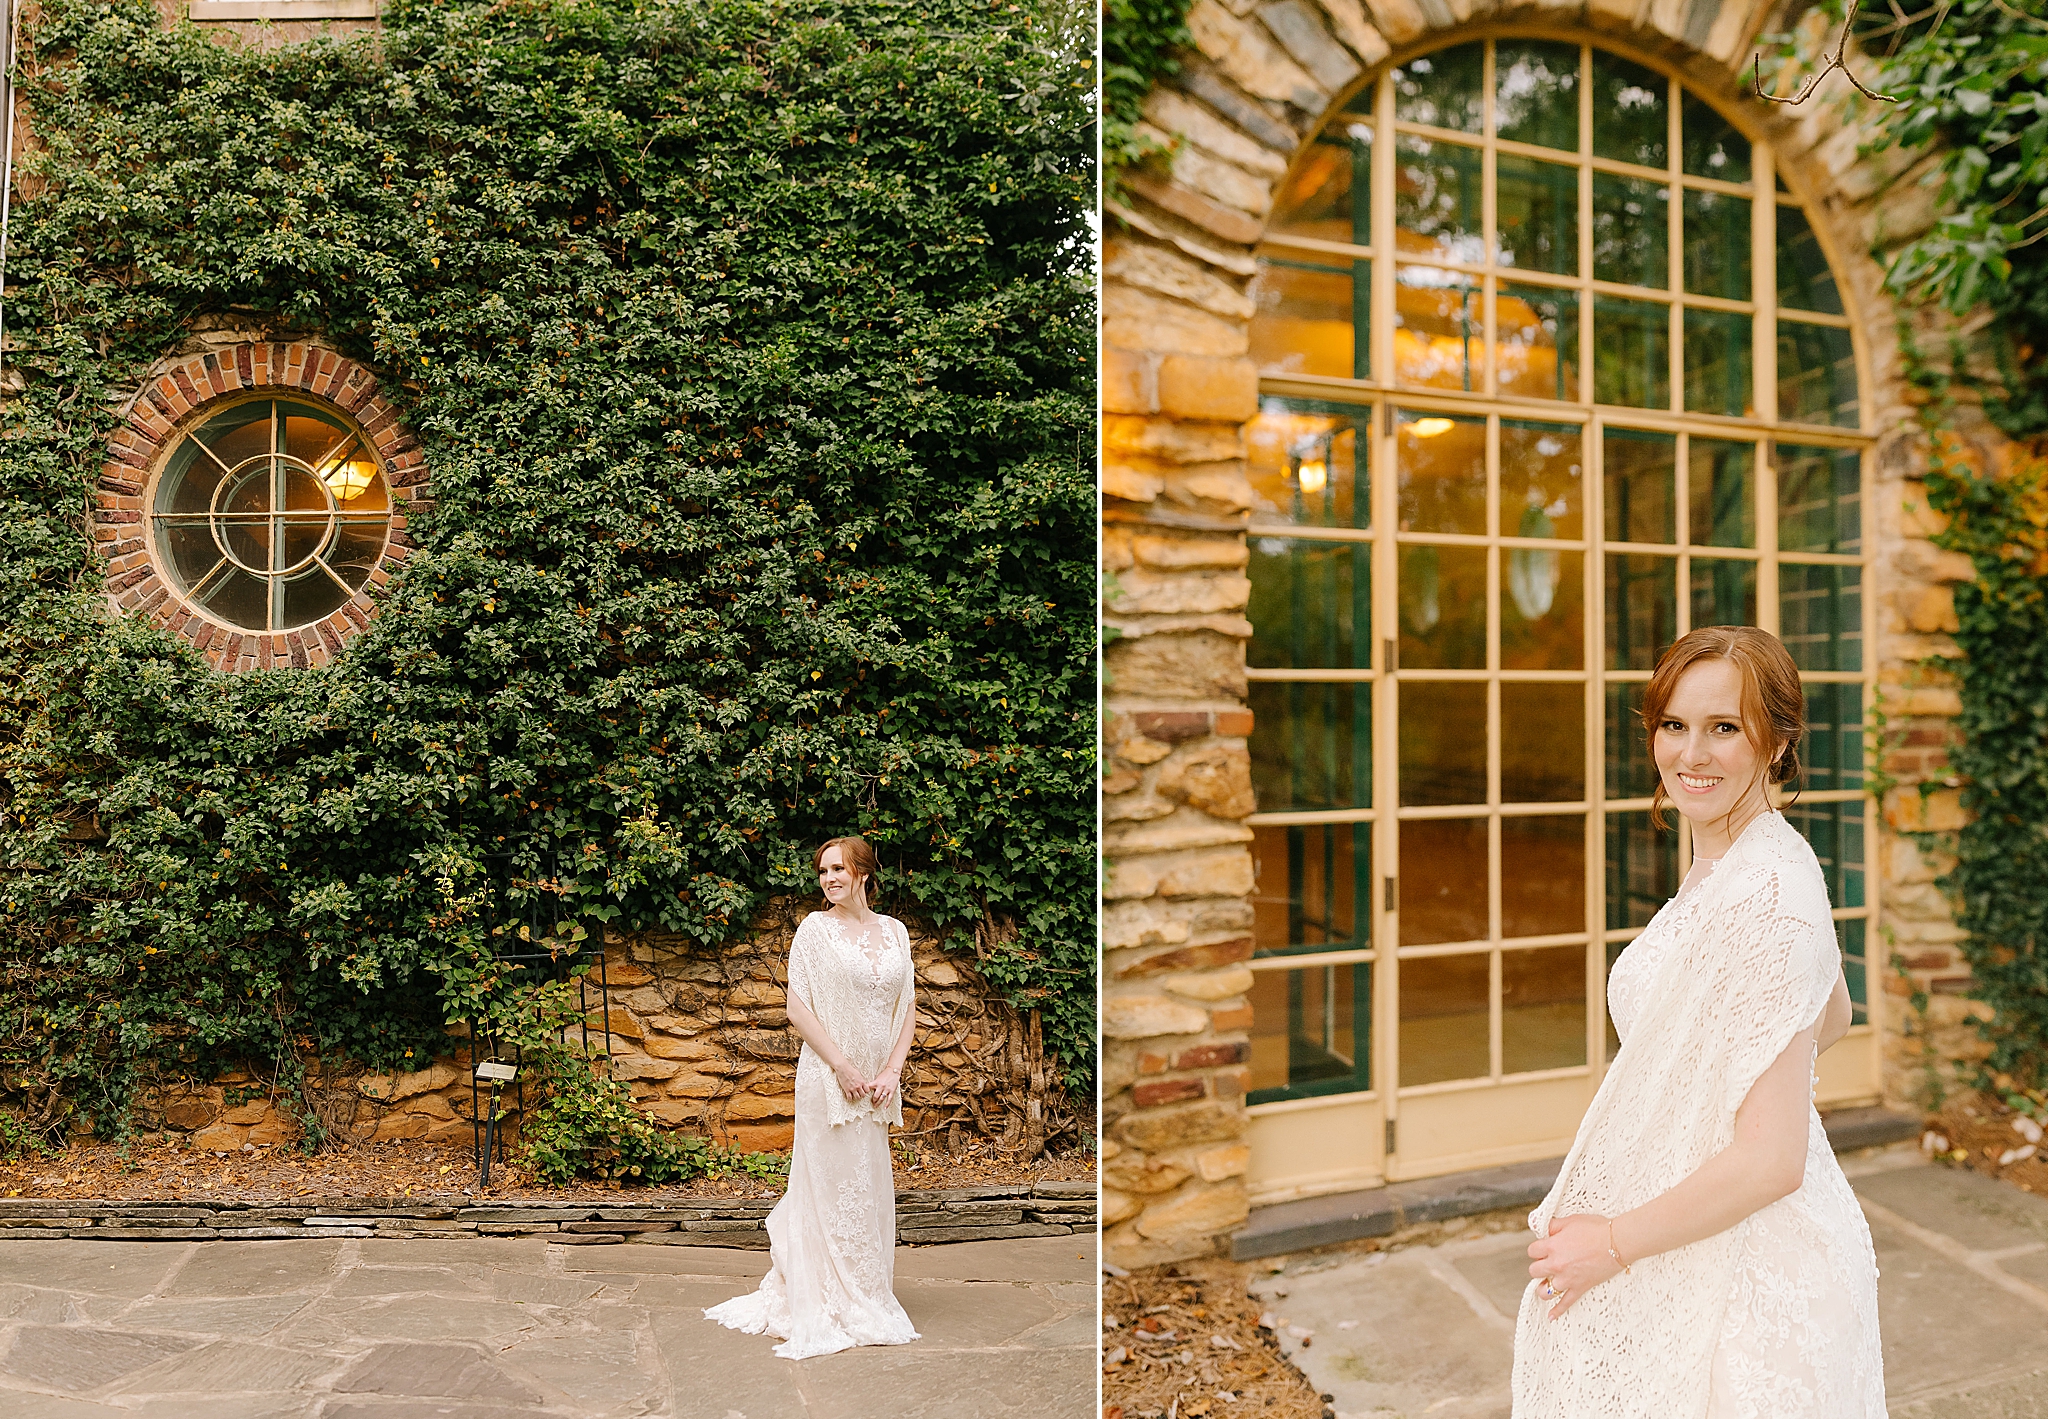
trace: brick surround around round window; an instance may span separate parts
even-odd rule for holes
[[[406,513],[425,507],[429,491],[422,449],[404,428],[369,369],[318,343],[251,341],[228,342],[161,362],[138,389],[110,442],[96,489],[94,520],[95,545],[107,565],[106,593],[117,612],[139,612],[199,649],[222,672],[328,664],[374,615],[374,595],[411,555]],[[332,613],[286,631],[258,631],[234,626],[188,601],[158,563],[163,551],[149,536],[152,481],[183,440],[223,409],[264,393],[329,409],[353,424],[369,447],[390,495],[389,536],[362,586]]]

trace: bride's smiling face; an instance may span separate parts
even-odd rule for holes
[[[1761,758],[1744,729],[1741,713],[1743,679],[1741,670],[1730,660],[1717,658],[1698,661],[1681,675],[1656,727],[1653,742],[1654,757],[1665,791],[1682,814],[1697,826],[1728,818],[1746,798],[1755,797],[1759,808],[1766,803]]]
[[[835,844],[824,852],[818,864],[818,881],[822,893],[833,906],[856,905],[865,898],[861,889],[865,879],[854,874],[846,863],[842,849]]]

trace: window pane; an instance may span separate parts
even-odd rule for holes
[[[1843,955],[1843,972],[1852,1004],[1852,1025],[1868,1024],[1868,957],[1865,941],[1865,921],[1859,918],[1835,922],[1839,946]]]
[[[1521,670],[1575,670],[1583,667],[1583,554],[1523,548],[1503,549],[1500,664],[1503,668]]]
[[[1585,923],[1585,815],[1502,818],[1502,934],[1504,938],[1550,935],[1583,930]],[[1583,753],[1583,743],[1573,743],[1565,752]]]
[[[1255,681],[1249,685],[1248,704],[1255,718],[1250,743],[1253,785],[1258,809],[1265,812],[1364,807],[1371,805],[1370,768],[1370,685]]]
[[[342,446],[353,440],[353,435],[345,424],[317,410],[301,404],[280,402],[278,412],[284,423],[284,451],[319,468],[332,456],[342,451]]]
[[[348,599],[347,594],[315,566],[307,573],[284,582],[282,626],[288,628],[306,625],[335,611]]]
[[[1398,887],[1401,944],[1410,945],[1484,939],[1488,934],[1488,857],[1486,819],[1408,821],[1399,825],[1400,863]]]
[[[1610,980],[1615,965],[1628,943],[1624,942],[1610,942],[1605,945],[1605,966],[1606,978]],[[1619,1038],[1611,1014],[1607,1015],[1605,1027],[1607,1057],[1610,1061],[1619,1051]]]
[[[1595,400],[1600,403],[1663,409],[1670,407],[1670,333],[1669,308],[1662,304],[1595,296]]]
[[[1861,551],[1860,524],[1860,455],[1856,450],[1780,444],[1774,448],[1779,488],[1779,543],[1781,550],[1855,554]]]
[[[1370,330],[1370,261],[1359,261],[1338,266],[1269,256],[1262,259],[1248,293],[1256,308],[1251,325],[1251,356],[1262,372],[1299,373],[1345,378],[1369,379],[1369,338],[1360,338],[1358,332]]]
[[[1396,210],[1397,255],[1477,263],[1483,261],[1480,148],[1404,135],[1397,141]]]
[[[1751,145],[1710,105],[1687,91],[1683,96],[1681,112],[1683,169],[1689,175],[1716,178],[1730,182],[1747,183],[1751,177]]]
[[[1751,221],[1749,200],[1720,193],[1687,189],[1684,194],[1684,220],[1683,243],[1686,291],[1693,293],[1739,300],[1751,299]]]
[[[1501,683],[1501,798],[1504,803],[1571,802],[1585,798],[1584,741],[1585,714],[1583,685],[1575,683]]]
[[[1570,275],[1578,273],[1577,168],[1503,154],[1497,158],[1497,202],[1499,225],[1496,235],[1500,264],[1524,269]]]
[[[1252,1007],[1250,1103],[1265,1102],[1295,1094],[1317,1094],[1369,1089],[1370,965],[1355,964],[1257,972],[1248,998]]]
[[[1578,351],[1578,298],[1576,292],[1502,283],[1495,302],[1498,334],[1496,378],[1499,393],[1575,401],[1579,396]]]
[[[1611,799],[1652,797],[1658,778],[1642,717],[1645,685],[1638,683],[1609,683],[1605,688],[1605,793]]]
[[[1373,440],[1360,434],[1370,426],[1370,409],[1269,397],[1262,399],[1259,415],[1246,427],[1247,471],[1252,490],[1254,519],[1265,522],[1282,521],[1313,526],[1362,527],[1370,524],[1369,470],[1358,465],[1361,450],[1369,451]]]
[[[1785,564],[1779,566],[1781,637],[1799,669],[1819,671],[1861,671],[1861,602],[1860,569],[1854,566]]]
[[[1254,828],[1254,953],[1265,956],[1301,951],[1358,949],[1370,946],[1370,825],[1333,824]]]
[[[1501,138],[1575,152],[1578,148],[1580,53],[1578,45],[1558,42],[1504,40],[1496,43],[1496,132]]]
[[[1667,185],[1597,172],[1593,179],[1593,254],[1595,279],[1658,288],[1669,288],[1669,189]]]
[[[1255,630],[1247,651],[1247,663],[1258,668],[1359,668],[1369,663],[1369,549],[1258,536],[1251,538],[1248,573],[1251,583],[1248,614]]]
[[[201,604],[213,615],[234,625],[249,629],[271,629],[268,580],[239,570],[231,570],[213,581],[199,599]]]
[[[1782,318],[1778,325],[1780,418],[1789,421],[1857,428],[1860,417],[1852,338],[1848,330]]]
[[[1397,457],[1398,463],[1397,510],[1401,532],[1486,533],[1485,420],[1478,418],[1456,418],[1402,411],[1397,416]]]
[[[1510,1074],[1585,1065],[1586,1061],[1586,951],[1583,945],[1504,951],[1501,960],[1503,1073]]]
[[[1500,432],[1501,535],[1576,540],[1583,536],[1582,432],[1578,426],[1503,419]]]
[[[1697,557],[1690,563],[1690,628],[1730,625],[1754,626],[1758,624],[1758,596],[1756,566],[1754,562]]]
[[[382,518],[369,523],[345,521],[340,528],[334,549],[325,559],[330,567],[352,588],[360,590],[369,577],[384,549],[387,525]]]
[[[272,451],[272,430],[273,404],[269,401],[258,401],[236,406],[208,420],[195,436],[230,470],[249,458]]]
[[[1650,167],[1667,167],[1669,162],[1667,106],[1670,81],[1655,72],[1595,48],[1592,54],[1593,78],[1593,152],[1598,156]]]
[[[1777,298],[1781,307],[1835,314],[1845,314],[1833,273],[1801,208],[1781,203],[1777,208],[1776,246]]]
[[[1434,268],[1402,266],[1397,273],[1394,349],[1396,382],[1410,386],[1475,391],[1480,387],[1484,337],[1482,296],[1477,278]]]
[[[154,503],[154,510],[159,516],[169,514],[204,516],[210,509],[214,493],[225,474],[219,465],[200,451],[193,441],[183,441],[165,467]]]
[[[1400,1084],[1409,1086],[1467,1078],[1483,1078],[1490,1074],[1489,1025],[1489,957],[1485,952],[1453,956],[1406,960],[1399,965],[1400,1026]]]
[[[1652,670],[1657,656],[1676,639],[1676,558],[1635,554],[1608,554],[1605,562],[1605,603],[1606,669]]]
[[[1689,539],[1694,545],[1751,548],[1755,546],[1754,444],[1717,441],[1695,436],[1689,440]]]
[[[1853,684],[1827,684],[1806,686],[1807,735],[1799,753],[1807,770],[1806,785],[1815,790],[1850,789],[1863,787],[1865,755],[1862,727],[1861,687]]]
[[[1483,42],[1473,42],[1428,54],[1392,71],[1397,120],[1478,134],[1483,128],[1482,78],[1483,70]]]
[[[1276,196],[1273,215],[1268,224],[1269,233],[1298,235],[1365,246],[1371,243],[1370,208],[1370,127],[1364,123],[1332,124],[1308,150]]]
[[[1687,410],[1737,416],[1754,413],[1752,371],[1753,320],[1749,314],[1688,308],[1684,313],[1684,358],[1686,406]]]
[[[1487,800],[1487,725],[1486,686],[1482,683],[1444,683],[1403,679],[1399,689],[1399,802],[1404,806],[1468,804],[1483,805]]]
[[[1648,811],[1609,813],[1606,818],[1606,927],[1610,930],[1644,926],[1678,889],[1677,832],[1654,828]],[[1667,822],[1675,819],[1675,810],[1666,809]]]
[[[1817,803],[1789,802],[1783,810],[1786,820],[1806,838],[1819,861],[1827,887],[1830,906],[1844,908],[1865,906],[1864,873],[1864,801],[1859,799],[1846,802]]]
[[[1400,633],[1397,656],[1402,669],[1484,669],[1486,664],[1486,548],[1437,546],[1400,547],[1398,556]]]
[[[1676,437],[1648,431],[1608,428],[1603,437],[1604,526],[1607,540],[1646,543],[1672,543],[1676,541]]]
[[[191,588],[223,559],[208,527],[203,524],[159,525],[158,535],[161,558],[173,573],[172,579],[182,590]]]

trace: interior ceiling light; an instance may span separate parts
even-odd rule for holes
[[[1299,466],[1297,475],[1300,488],[1305,493],[1319,492],[1326,486],[1328,479],[1327,463],[1320,459],[1302,461]]]
[[[1451,430],[1456,426],[1453,419],[1432,417],[1415,421],[1410,427],[1413,434],[1421,438],[1433,438]]]

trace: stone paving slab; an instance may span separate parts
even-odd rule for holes
[[[1094,1238],[1061,1235],[897,1250],[897,1290],[923,1339],[792,1363],[772,1356],[773,1337],[740,1335],[703,1318],[701,1309],[752,1289],[768,1265],[765,1251],[636,1245],[574,1248],[540,1239],[342,1238],[273,1241],[121,1242],[0,1238],[0,1417],[13,1419],[493,1419],[802,1419],[1031,1414],[1032,1419],[1086,1419],[1093,1414],[1096,1362]]]
[[[1845,1169],[1865,1206],[1878,1256],[1880,1313],[1890,1413],[1897,1419],[2041,1419],[2048,1414],[2048,1202],[1973,1173],[1932,1165],[1908,1148],[1853,1161]],[[1513,1323],[1527,1279],[1527,1232],[1519,1230],[1388,1252],[1306,1251],[1272,1261],[1278,1269],[1252,1286],[1281,1325],[1281,1347],[1320,1391],[1332,1394],[1341,1419],[1508,1419]]]

